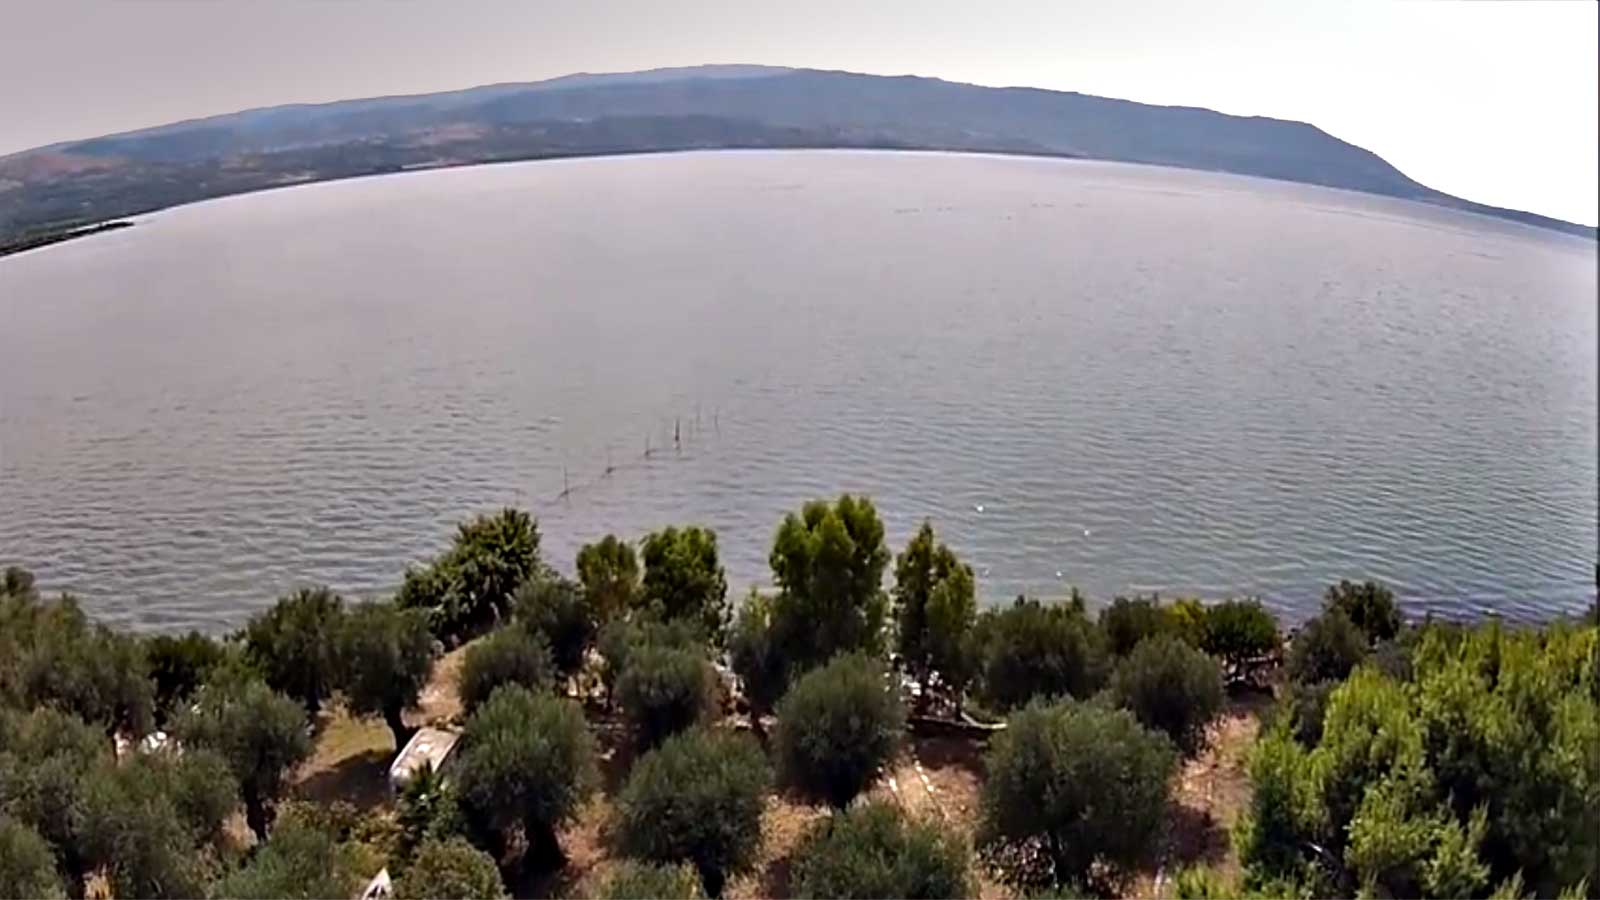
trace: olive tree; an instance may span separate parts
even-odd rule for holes
[[[244,631],[243,638],[247,653],[270,687],[302,702],[310,715],[317,715],[323,699],[333,692],[337,681],[337,639],[343,614],[343,600],[326,587],[302,589],[282,598],[270,609],[251,618]]]
[[[0,696],[23,708],[53,705],[111,733],[146,734],[153,722],[153,693],[142,645],[137,639],[91,622],[73,597],[65,594],[53,601],[41,602],[31,587],[31,577],[13,573],[15,593],[8,591],[0,600]]]
[[[1130,711],[1146,727],[1164,732],[1185,753],[1193,754],[1203,744],[1206,727],[1222,708],[1223,686],[1220,668],[1212,658],[1175,637],[1158,636],[1142,640],[1118,666],[1111,683],[1112,696],[1117,704]]]
[[[1098,620],[1099,628],[1105,640],[1105,646],[1112,655],[1119,657],[1128,655],[1140,642],[1163,632],[1170,626],[1170,622],[1157,597],[1139,598],[1116,597],[1111,604],[1100,609]]]
[[[597,623],[579,585],[565,578],[553,577],[535,577],[520,587],[515,598],[515,626],[543,636],[557,669],[565,675],[575,674],[581,669],[589,647],[594,641]]]
[[[0,816],[0,897],[22,900],[64,900],[66,893],[49,846],[35,830],[25,825]]]
[[[891,557],[884,540],[884,526],[870,500],[845,494],[832,504],[819,500],[806,503],[799,514],[786,515],[775,536],[769,562],[779,591],[778,612],[781,636],[798,669],[819,666],[837,654],[855,651],[880,652],[889,603],[881,581]]]
[[[626,860],[619,862],[601,885],[598,896],[602,900],[698,900],[703,897],[699,876],[694,868],[687,864],[656,864]]]
[[[380,715],[391,730],[397,751],[405,746],[416,729],[405,724],[403,712],[416,704],[431,675],[434,663],[434,644],[425,613],[386,602],[369,602],[357,605],[349,613],[338,636],[342,683],[348,707],[357,715]]]
[[[1342,580],[1338,584],[1327,588],[1324,600],[1326,609],[1341,611],[1364,634],[1370,644],[1393,639],[1399,632],[1403,620],[1392,591],[1382,584],[1370,580],[1360,583]]]
[[[223,878],[213,891],[213,896],[245,900],[313,900],[354,896],[370,873],[370,860],[353,843],[342,841],[331,830],[296,821],[284,823],[261,845],[244,866]]]
[[[1291,680],[1301,684],[1342,680],[1367,657],[1369,650],[1365,636],[1341,610],[1330,609],[1307,622],[1296,636],[1290,647],[1286,668]]]
[[[556,684],[557,676],[548,645],[543,635],[518,627],[501,628],[467,647],[462,660],[457,689],[464,711],[470,715],[502,685],[515,684],[536,693],[547,691]]]
[[[312,749],[303,707],[257,680],[210,685],[200,691],[195,706],[178,717],[173,729],[184,745],[212,750],[225,760],[238,783],[248,824],[261,841],[266,837],[271,807],[282,793],[291,770],[308,757]]]
[[[880,662],[861,653],[842,656],[800,678],[778,704],[774,752],[783,781],[804,795],[843,808],[866,787],[898,749],[904,736],[905,718],[898,691],[892,687]]]
[[[739,679],[743,696],[748,704],[752,727],[759,734],[765,734],[761,718],[772,710],[789,686],[792,663],[776,631],[774,620],[776,597],[763,595],[753,588],[736,616],[727,641],[730,666]]]
[[[499,900],[507,896],[497,865],[492,857],[458,837],[444,840],[426,840],[417,848],[414,857],[394,882],[394,897],[398,900]]]
[[[534,693],[514,684],[500,687],[469,717],[462,735],[455,778],[463,808],[480,829],[498,838],[500,846],[493,848],[499,858],[513,833],[520,831],[536,861],[543,862],[560,857],[557,828],[570,820],[596,784],[595,745],[579,707],[570,700]]]
[[[633,546],[609,533],[599,541],[585,545],[577,552],[576,569],[588,606],[597,622],[603,624],[623,616],[637,605],[641,589],[639,563]]]
[[[897,648],[903,663],[922,688],[922,697],[927,698],[933,675],[958,703],[971,672],[964,644],[977,616],[975,581],[971,567],[961,562],[943,542],[937,543],[931,523],[925,522],[896,560],[894,598],[897,629]]]
[[[640,596],[643,606],[661,620],[686,619],[715,642],[719,642],[728,619],[727,584],[725,573],[719,561],[716,533],[708,528],[691,526],[682,528],[670,527],[649,534],[642,540],[641,553],[644,569]]]
[[[952,830],[926,821],[908,820],[899,807],[879,801],[864,804],[846,811],[839,811],[815,824],[802,840],[794,855],[793,881],[796,898],[820,898],[960,898],[978,895],[970,872],[970,853],[963,839]]]
[[[772,776],[765,756],[751,737],[730,732],[694,729],[667,739],[662,746],[637,760],[617,801],[614,824],[622,852],[641,860],[667,864],[685,862],[694,865],[708,894],[719,897],[727,877],[746,870],[754,863],[761,838],[761,817]]]
[[[1237,671],[1253,660],[1276,653],[1280,648],[1280,639],[1276,619],[1256,599],[1234,599],[1220,602],[1206,608],[1204,638],[1201,647]]]
[[[1169,782],[1176,765],[1176,753],[1166,736],[1143,727],[1129,712],[1061,700],[1053,704],[1035,703],[1009,717],[1006,730],[995,737],[986,756],[987,776],[980,799],[979,845],[1000,859],[1024,859],[1036,853],[1045,864],[1042,871],[1011,869],[1010,876],[1019,881],[1041,880],[1060,884],[1085,882],[1098,861],[1114,868],[1132,866],[1157,840]]]
[[[216,668],[223,664],[227,657],[227,652],[221,643],[192,629],[188,634],[177,636],[160,634],[148,636],[144,641],[145,653],[154,689],[154,708],[157,721],[164,722],[186,704]]]
[[[717,684],[714,670],[701,654],[691,650],[648,645],[633,652],[616,686],[620,705],[640,747],[647,748],[658,745],[665,739],[713,716],[717,705]]]

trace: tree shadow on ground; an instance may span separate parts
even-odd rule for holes
[[[931,770],[951,768],[961,769],[980,779],[986,774],[983,759],[985,748],[984,743],[975,739],[960,737],[931,736],[912,739],[912,744],[917,757],[925,768]]]
[[[336,763],[309,775],[300,782],[296,790],[301,797],[323,803],[329,803],[338,800],[349,802],[359,809],[368,810],[381,806],[390,799],[387,771],[392,754],[384,750],[368,750],[340,760]]]
[[[1179,803],[1168,803],[1167,818],[1170,829],[1170,849],[1172,863],[1184,865],[1216,865],[1228,857],[1230,843],[1228,833],[1218,823],[1211,813]]]

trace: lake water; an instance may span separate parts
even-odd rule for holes
[[[112,623],[148,628],[231,628],[293,586],[320,581],[357,596],[392,590],[406,564],[441,549],[455,520],[508,503],[536,513],[550,558],[567,570],[582,541],[691,521],[715,527],[734,589],[767,579],[766,555],[779,518],[808,498],[857,490],[876,499],[896,551],[923,516],[977,569],[987,599],[1065,591],[1257,594],[1292,619],[1310,614],[1330,579],[1372,576],[1393,583],[1413,611],[1534,618],[1583,609],[1594,596],[1597,491],[1596,258],[1593,243],[1485,218],[1349,193],[1206,173],[1080,161],[854,152],[721,152],[475,167],[314,185],[215,201],[144,217],[137,227],[0,260],[0,562],[23,563]]]

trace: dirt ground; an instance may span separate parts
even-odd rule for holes
[[[1126,896],[1151,899],[1172,896],[1172,874],[1185,865],[1205,864],[1233,874],[1239,869],[1228,839],[1231,827],[1250,800],[1245,760],[1271,698],[1255,695],[1232,699],[1208,730],[1208,744],[1195,758],[1186,760],[1176,778],[1158,857],[1126,885]],[[984,776],[982,741],[953,737],[913,737],[886,773],[869,790],[870,796],[898,803],[912,815],[947,823],[971,840],[978,816],[979,798]],[[354,719],[336,706],[322,713],[314,754],[295,775],[295,795],[321,801],[344,800],[370,812],[393,809],[386,783],[386,769],[395,751],[389,729],[378,719]],[[627,731],[616,718],[591,705],[587,712],[601,750],[602,786],[560,836],[567,863],[560,871],[529,880],[514,893],[521,897],[591,897],[615,864],[606,832],[615,793],[620,789],[632,760]],[[809,827],[827,815],[827,811],[780,793],[769,796],[763,818],[760,858],[753,871],[730,879],[724,894],[735,900],[789,896],[792,853]],[[464,647],[441,658],[409,724],[438,724],[457,718],[461,711],[456,689]],[[1001,900],[1015,895],[991,872],[980,869],[976,875],[983,900]],[[722,726],[742,724],[730,716]]]

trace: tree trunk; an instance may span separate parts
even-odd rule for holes
[[[416,730],[406,725],[403,719],[403,706],[395,703],[384,708],[384,717],[393,734],[397,753],[403,749]]]
[[[245,806],[247,824],[256,836],[258,844],[267,841],[268,816],[264,800],[255,791],[245,791],[243,798]]]

